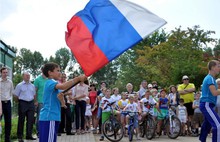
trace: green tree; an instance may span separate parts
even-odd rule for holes
[[[15,73],[17,73],[21,74],[22,71],[27,70],[32,74],[34,78],[39,74],[39,70],[42,65],[43,65],[44,61],[44,60],[40,52],[34,51],[34,53],[32,53],[29,49],[23,48],[21,49],[20,49],[19,53],[15,59],[14,65]]]
[[[65,69],[67,65],[70,60],[71,53],[70,52],[67,48],[62,48],[58,50],[57,50],[55,54],[55,62],[60,65],[61,69],[61,70],[65,70]]]
[[[219,39],[216,45],[213,50],[214,52],[214,56],[216,59],[220,59],[220,39]]]
[[[120,90],[125,91],[125,85],[130,82],[131,83],[134,85],[134,90],[139,90],[139,86],[142,80],[144,79],[150,81],[152,81],[149,73],[151,73],[145,68],[141,66],[138,66],[136,62],[135,62],[141,55],[139,51],[145,50],[145,46],[152,48],[157,45],[166,41],[167,41],[168,34],[162,29],[161,31],[157,31],[155,32],[147,38],[142,41],[135,46],[124,53],[117,59],[119,63],[119,74],[118,79],[116,83]]]
[[[151,79],[156,80],[163,86],[168,86],[172,84],[177,84],[181,83],[181,78],[183,75],[187,75],[191,78],[191,82],[194,82],[197,87],[201,85],[203,78],[207,71],[201,70],[204,66],[203,57],[203,49],[207,47],[207,43],[216,41],[208,36],[215,32],[210,31],[204,32],[206,31],[201,30],[199,26],[195,26],[186,30],[181,30],[181,27],[177,28],[171,32],[169,36],[167,41],[160,44],[152,48],[148,46],[144,46],[144,50],[138,50],[139,57],[136,61],[138,65],[146,70],[148,70],[148,74],[146,74],[146,77],[151,77]]]
[[[117,66],[117,62],[113,60],[113,61],[109,63],[101,69],[96,72],[91,76],[90,81],[91,82],[98,82],[96,83],[100,84],[100,82],[105,81],[109,87],[112,87],[115,83],[117,79],[117,74],[118,70]]]

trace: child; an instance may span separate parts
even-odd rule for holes
[[[39,124],[40,132],[39,142],[56,142],[58,129],[61,118],[61,114],[60,103],[59,99],[57,97],[60,92],[60,90],[64,90],[81,81],[86,81],[87,77],[83,75],[70,80],[66,82],[61,84],[56,81],[60,78],[61,74],[59,65],[51,62],[52,63],[46,63],[44,66],[43,71],[44,75],[49,79],[45,82],[45,85],[43,99],[43,107],[40,112]]]
[[[114,101],[111,97],[111,89],[106,89],[106,92],[105,97],[103,97],[101,101],[102,115],[102,124],[110,117],[111,113],[111,109],[109,105],[107,105],[114,102]],[[104,136],[105,135],[101,134],[100,141],[103,141],[104,140]],[[115,111],[114,110],[115,115],[116,113],[118,117],[119,116],[119,112]],[[101,128],[101,133],[103,133],[103,124]],[[114,104],[113,108],[115,106]]]
[[[95,104],[99,104],[98,105],[97,120],[98,118],[97,122],[99,122],[99,132],[101,135],[101,130],[102,122],[101,124],[102,116],[102,110],[101,106],[102,102],[102,99],[105,95],[106,91],[106,87],[102,87],[101,90],[101,92],[97,98]],[[94,135],[97,131],[96,129],[92,130],[94,131]],[[93,110],[96,108],[91,109]],[[93,106],[96,107],[96,106],[97,105]]]
[[[193,120],[193,124],[195,131],[193,135],[194,136],[198,136],[199,134],[199,126],[201,126],[203,122],[204,118],[203,119],[203,115],[199,107],[200,101],[200,92],[197,92],[195,98],[194,103],[193,101],[193,106],[192,106],[194,110]]]
[[[157,129],[157,133],[160,137],[161,133],[162,130],[161,129],[161,124],[162,126],[163,121],[166,117],[168,115],[168,111],[169,101],[167,97],[166,96],[166,92],[163,88],[160,92],[160,98],[158,99],[159,109],[158,117],[157,117],[159,121],[157,127],[158,125]]]
[[[116,106],[118,106],[118,102],[121,98],[121,96],[117,93],[119,93],[119,89],[117,88],[113,88],[112,93],[113,91],[113,95],[111,96],[114,100],[116,103],[115,102]]]
[[[136,112],[140,112],[140,109],[138,108],[138,104],[134,102],[134,96],[130,94],[129,97],[129,101],[130,103],[126,105],[126,107],[122,110],[125,111]],[[134,117],[134,123],[133,121],[134,125],[133,123],[136,133],[137,140],[140,140],[138,133],[138,116],[136,113]],[[128,114],[126,117],[126,128],[128,128],[129,121],[130,117]]]
[[[185,136],[186,130],[187,116],[188,118],[187,110],[185,106],[184,105],[184,99],[181,98],[179,101],[179,104],[176,110],[177,115],[181,122],[181,127],[182,125],[181,130],[182,134],[180,135]]]
[[[142,111],[142,122],[143,120],[146,116],[147,116],[148,112],[152,115],[154,114],[153,106],[152,108],[151,105],[156,105],[157,103],[154,98],[149,96],[151,96],[151,93],[148,89],[145,93],[145,97],[141,99],[140,104]]]
[[[141,121],[141,112],[142,112],[141,108],[141,104],[139,100],[139,95],[140,94],[136,93],[134,95],[134,102],[138,104],[138,108],[139,112],[138,117],[138,121]]]
[[[90,100],[89,97],[86,97],[86,104],[85,119],[85,127],[87,132],[89,132],[91,124],[92,111],[91,110]]]
[[[128,100],[125,98],[127,98],[127,94],[124,92],[121,93],[121,98],[118,103],[119,111],[122,112],[124,108],[125,108],[128,103]],[[126,119],[125,121],[126,117],[127,114],[126,113],[122,113],[121,116],[120,121],[121,119],[121,123],[125,131],[125,123]],[[126,133],[125,136],[127,136]]]

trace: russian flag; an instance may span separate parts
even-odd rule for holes
[[[146,9],[140,6],[125,0],[90,0],[83,10],[80,11],[73,16],[67,24],[66,41],[67,45],[71,50],[76,59],[84,71],[85,75],[89,76],[96,72],[108,63],[120,55],[125,51],[133,46],[145,38],[150,34],[162,26],[166,24],[166,21],[160,18]]]

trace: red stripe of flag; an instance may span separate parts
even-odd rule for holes
[[[106,56],[105,55],[95,43],[93,39],[92,35],[85,24],[83,22],[80,17],[76,16],[75,16],[68,22],[67,26],[67,30],[65,39],[68,46],[71,50],[72,52],[84,71],[86,76],[89,76],[95,72],[109,62]],[[95,69],[94,67],[95,65]]]

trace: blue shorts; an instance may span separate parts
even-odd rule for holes
[[[58,121],[39,121],[39,142],[56,142],[57,140],[57,135],[58,129],[60,122]]]

